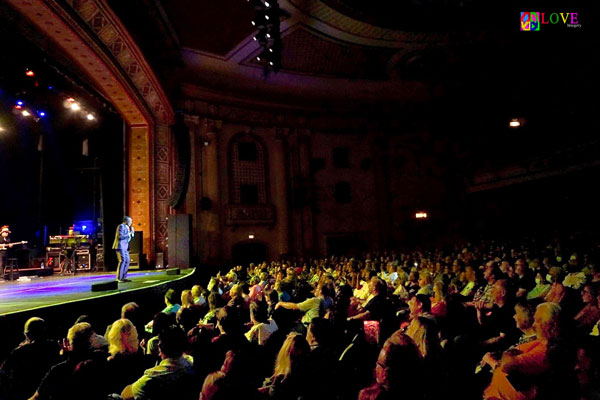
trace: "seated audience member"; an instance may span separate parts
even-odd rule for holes
[[[216,314],[218,309],[221,305],[221,298],[219,294],[214,292],[208,296],[208,300],[209,310],[201,320],[201,324],[206,325],[212,324],[216,324],[217,319]]]
[[[134,325],[138,333],[138,339],[142,341],[142,336],[145,332],[144,325],[142,318],[141,308],[137,303],[133,302],[129,302],[122,306],[120,318],[130,320]],[[108,334],[111,328],[111,325],[108,325],[105,332],[104,337],[108,339]]]
[[[533,326],[535,309],[534,306],[525,302],[520,302],[515,305],[514,310],[515,311],[514,318],[517,327],[522,334],[518,339],[517,342],[512,344],[511,348],[515,348],[520,345],[535,340],[536,338],[535,328]],[[502,353],[489,352],[484,355],[480,365],[482,367],[486,365],[493,367],[500,361]]]
[[[447,313],[447,308],[446,297],[444,293],[444,286],[442,282],[436,282],[433,287],[433,296],[431,299],[431,314],[437,318],[441,317],[445,317]]]
[[[467,265],[464,272],[458,277],[464,281],[464,286],[461,288],[460,295],[466,298],[471,298],[476,291],[477,287],[477,276],[473,268]]]
[[[14,349],[0,367],[0,399],[17,400],[27,399],[33,395],[47,371],[59,361],[59,347],[57,343],[48,339],[46,323],[42,318],[32,317],[25,322],[24,331],[25,340]]]
[[[258,396],[256,388],[248,384],[244,377],[247,373],[244,367],[243,363],[239,362],[239,357],[232,351],[228,351],[223,364],[220,370],[206,375],[200,396],[200,400],[220,400],[239,399],[252,400]]]
[[[374,277],[369,281],[371,294],[370,298],[363,307],[360,307],[357,314],[348,318],[348,320],[375,320],[380,321],[384,317],[386,304],[387,286],[384,280],[377,277]]]
[[[153,321],[152,319],[151,336],[149,340],[141,342],[141,346],[145,353],[152,356],[158,361],[160,357],[159,346],[158,348],[159,340],[159,335],[167,328],[174,323],[173,316],[169,315],[160,312],[155,315]]]
[[[272,376],[266,380],[263,386],[259,391],[264,394],[268,395],[269,399],[286,400],[304,398],[308,399],[307,394],[310,393],[310,365],[309,360],[310,348],[306,340],[300,333],[292,332],[287,337],[279,351]]]
[[[600,316],[599,299],[597,295],[597,288],[595,285],[587,284],[581,289],[581,297],[584,304],[583,308],[575,315],[574,319],[577,329],[581,332],[587,334],[598,320],[600,320]]]
[[[148,399],[169,399],[175,396],[179,399],[197,399],[199,391],[195,390],[193,379],[193,357],[183,354],[187,344],[186,334],[177,326],[172,325],[163,331],[159,336],[159,348],[161,360],[160,364],[145,371],[139,379],[124,388],[121,394],[123,400],[133,399],[137,400]]]
[[[541,272],[537,272],[535,278],[535,285],[532,290],[529,291],[526,295],[526,300],[530,301],[538,299],[543,299],[549,292],[551,288],[551,284],[547,283]]]
[[[193,297],[193,301],[195,305],[201,306],[205,305],[207,300],[206,299],[204,295],[204,291],[200,285],[194,285],[191,290],[191,293]]]
[[[494,371],[491,383],[484,392],[484,399],[535,399],[539,381],[543,374],[550,370],[554,366],[550,363],[549,350],[555,341],[559,339],[560,329],[560,319],[561,307],[556,303],[543,303],[538,305],[534,317],[534,326],[536,334],[536,339],[517,346],[505,352],[500,359],[493,364]]]
[[[481,334],[482,344],[488,349],[492,350],[506,348],[508,344],[514,343],[517,340],[519,333],[514,324],[514,302],[510,299],[507,286],[508,282],[505,280],[500,280],[494,283],[492,290],[492,308],[483,310],[477,307],[477,316],[481,326]]]
[[[160,312],[167,314],[176,314],[182,306],[177,303],[178,299],[176,290],[171,288],[166,291],[164,298],[165,304],[165,308]]]
[[[84,322],[73,325],[69,330],[67,336],[63,343],[63,348],[66,360],[51,367],[41,382],[36,392],[30,399],[35,400],[43,400],[50,399],[62,400],[86,398],[93,399],[99,399],[105,397],[104,383],[97,378],[104,368],[105,361],[95,357],[91,341],[94,332],[90,324]]]
[[[315,317],[324,316],[325,312],[325,304],[324,306],[325,299],[322,292],[322,287],[318,286],[314,291],[314,297],[309,298],[304,301],[299,303],[285,302],[280,301],[276,304],[275,309],[283,308],[293,310],[297,310],[303,312],[304,314],[301,320],[302,324],[307,328],[311,320]]]
[[[381,400],[404,399],[417,399],[422,397],[423,386],[420,382],[422,381],[422,376],[421,361],[418,349],[409,337],[399,332],[396,332],[386,340],[379,354],[374,371],[375,381],[372,385],[360,391],[358,398],[360,400]]]
[[[262,301],[264,298],[264,288],[260,283],[260,279],[257,275],[250,280],[250,287],[248,297],[249,302],[253,302]]]
[[[529,269],[528,270],[524,259],[520,258],[521,259],[516,260],[514,268],[515,275],[513,279],[515,289],[517,289],[516,294],[516,298],[525,297],[528,292],[535,286],[535,282]]]
[[[249,342],[259,344],[257,345],[263,346],[271,335],[273,333],[277,331],[278,327],[274,320],[268,318],[267,309],[265,303],[261,302],[260,303],[254,302],[250,306],[250,319],[253,325],[252,327],[245,335]]]
[[[94,329],[91,340],[91,345],[93,350],[103,351],[108,353],[108,349],[109,345],[108,340],[104,336],[97,334]],[[92,321],[92,318],[88,315],[80,315],[75,322],[75,324],[83,322],[89,323],[92,327],[93,330],[95,325]]]
[[[160,312],[167,315],[172,315],[173,321],[177,313],[181,307],[177,302],[178,301],[177,296],[177,292],[172,288],[167,290],[164,297],[165,308]],[[145,331],[151,334],[154,321],[150,321],[145,327]]]
[[[337,362],[339,355],[336,346],[340,343],[335,343],[333,325],[330,320],[320,317],[312,319],[307,332],[306,339],[311,349],[309,360],[311,367],[311,398],[316,399],[330,399],[335,397],[335,389],[338,384],[338,378],[342,378],[337,375]]]
[[[416,294],[421,294],[425,295],[430,296],[433,294],[433,279],[431,275],[427,272],[421,272],[419,276],[419,282],[418,280],[419,288]]]
[[[139,345],[137,330],[133,323],[127,319],[119,319],[112,324],[107,338],[109,342],[109,355],[104,376],[98,378],[104,380],[106,387],[107,393],[115,393],[120,394],[124,387],[134,381],[143,373],[146,368],[150,367],[149,360],[145,359]]]
[[[204,364],[209,371],[215,371],[221,366],[224,360],[226,353],[231,350],[235,353],[239,361],[244,362],[250,355],[250,344],[243,334],[243,325],[234,307],[227,306],[218,309],[217,316],[217,323],[216,327],[219,334],[213,338],[209,346],[206,350],[206,361]]]
[[[565,296],[566,290],[562,283],[564,277],[564,273],[560,267],[552,267],[549,272],[549,275],[551,279],[551,287],[549,291],[544,298],[544,302],[550,302],[561,303]]]
[[[200,318],[201,307],[195,304],[193,296],[190,290],[183,290],[181,296],[181,308],[177,311],[176,316],[176,321],[181,327],[186,333],[193,328],[198,322]]]

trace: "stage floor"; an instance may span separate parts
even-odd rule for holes
[[[115,273],[98,272],[90,273],[79,273],[75,275],[57,275],[42,277],[27,277],[14,281],[0,282],[0,315],[12,314],[44,307],[70,303],[92,298],[96,298],[123,292],[144,289],[187,277],[194,272],[195,269],[181,270],[179,275],[167,275],[166,270],[129,272],[128,277],[132,282],[119,283],[117,290],[94,292],[90,291],[92,284],[115,280]]]

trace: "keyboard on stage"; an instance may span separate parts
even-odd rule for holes
[[[84,244],[89,244],[89,235],[56,235],[54,236],[49,236],[49,244],[53,245],[60,244],[58,245],[74,246],[78,246]]]

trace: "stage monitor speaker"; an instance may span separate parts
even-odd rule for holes
[[[180,275],[180,268],[170,268],[172,269],[168,269],[164,272],[166,272],[166,275]]]
[[[130,263],[130,269],[140,269],[141,267],[140,259],[143,252],[143,231],[136,231],[134,236],[129,244],[129,251],[131,260]]]
[[[190,267],[191,240],[191,216],[188,214],[174,214],[168,216],[168,266],[186,269]]]
[[[136,231],[133,238],[131,240],[129,244],[129,252],[132,253],[142,254],[143,252],[143,231]]]
[[[113,290],[117,290],[118,288],[118,282],[115,280],[111,280],[113,281],[108,281],[96,283],[92,284],[91,289],[92,292],[104,291]]]

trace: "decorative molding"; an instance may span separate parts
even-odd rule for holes
[[[166,124],[172,123],[174,118],[174,112],[158,80],[147,63],[141,51],[127,32],[125,28],[104,1],[96,0],[72,0],[70,4],[74,10],[97,36],[116,60],[146,103],[157,123]]]
[[[447,40],[448,33],[419,33],[402,31],[384,28],[353,19],[337,11],[318,0],[285,0],[281,3],[281,7],[285,9],[285,3],[299,10],[317,22],[357,37],[385,42],[399,42],[403,43],[418,42],[438,42]]]
[[[226,213],[225,223],[227,226],[246,225],[274,225],[275,221],[275,211],[274,206],[269,204],[259,205],[250,205],[228,204],[226,206]]]

